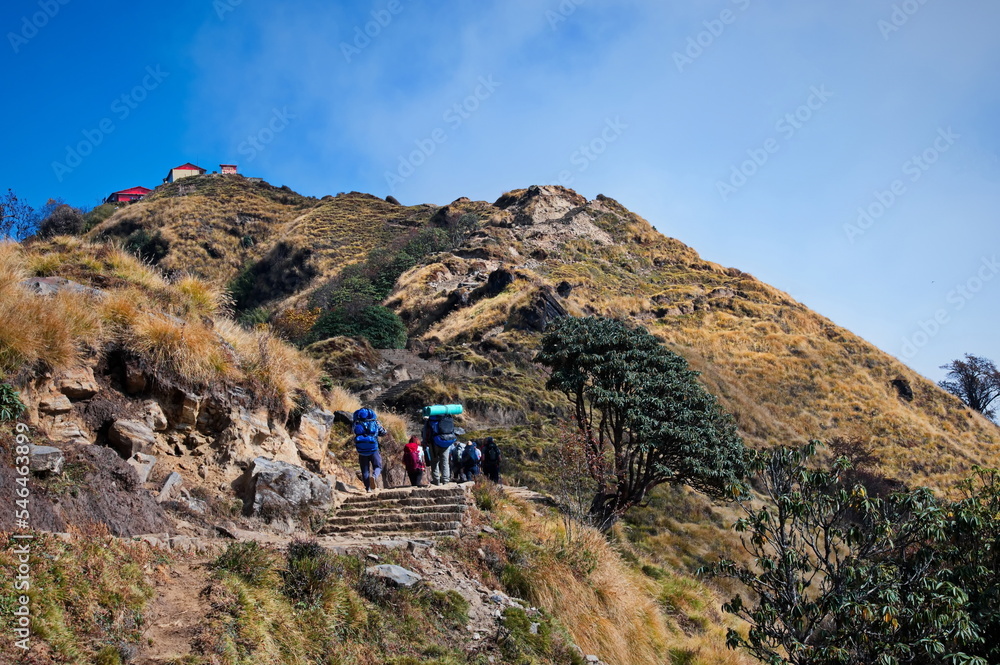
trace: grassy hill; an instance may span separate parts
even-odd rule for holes
[[[644,326],[692,365],[735,418],[747,445],[761,447],[819,439],[833,443],[827,452],[867,458],[868,472],[896,482],[949,489],[976,464],[1000,466],[1000,429],[895,359],[749,274],[710,262],[606,196],[590,201],[564,187],[533,187],[509,191],[493,203],[460,199],[446,206],[402,206],[359,192],[317,199],[236,176],[198,176],[158,188],[149,198],[120,208],[81,238],[39,240],[0,251],[0,308],[23,325],[0,330],[0,369],[10,381],[29,382],[49,370],[72,366],[81,356],[123,351],[179,386],[230,386],[244,388],[272,419],[292,424],[304,400],[334,410],[359,405],[339,382],[389,414],[398,436],[416,431],[415,409],[429,402],[460,401],[467,407],[463,425],[472,436],[493,434],[508,456],[507,479],[560,492],[553,456],[569,410],[564,396],[545,390],[545,372],[532,361],[547,321],[562,314],[611,316]],[[646,662],[650,653],[678,663],[747,662],[725,650],[720,600],[732,591],[697,580],[692,571],[736,550],[732,511],[684,488],[662,488],[606,538],[586,529],[571,538],[561,515],[480,492],[478,521],[499,532],[450,553],[476,579],[530,599],[553,617],[554,631],[625,662]],[[373,302],[391,310],[406,328],[407,348],[381,352],[342,338],[316,343],[315,324],[340,307],[350,317]],[[374,619],[341,635],[371,663],[381,658],[379,650],[355,642],[385,613],[392,630],[408,635],[414,619],[440,610],[440,598],[415,597],[392,609],[341,585],[335,588],[344,607]],[[212,583],[268,609],[258,617],[286,630],[296,654],[319,647],[305,624],[281,622],[290,601],[274,589],[245,590],[224,575]],[[252,629],[245,657],[273,653],[257,624],[243,624],[235,607],[213,613],[205,639],[222,640],[235,628]],[[92,302],[72,290],[41,302],[19,285],[28,277],[63,277],[104,292]],[[417,651],[396,654],[399,664],[421,655],[460,663],[460,622]],[[562,641],[546,648],[517,662],[558,662]],[[350,452],[346,435],[329,437],[329,453]],[[605,628],[597,636],[590,630],[596,616]]]

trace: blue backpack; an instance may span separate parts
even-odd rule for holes
[[[377,421],[375,412],[371,409],[367,408],[363,408],[354,412],[353,417],[353,429],[356,444],[378,444],[378,437],[381,429]]]
[[[477,447],[470,444],[466,448],[463,454],[464,460],[469,466],[479,466],[482,457],[481,452]]]
[[[447,448],[453,444],[457,439],[455,433],[454,420],[448,415],[430,417],[428,422],[431,430],[433,443],[437,446],[443,448]]]

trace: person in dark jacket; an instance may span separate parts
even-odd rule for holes
[[[353,429],[355,436],[355,444],[358,455],[362,478],[367,492],[374,492],[382,468],[382,462],[379,450],[379,437],[388,433],[378,421],[373,409],[363,408],[355,411],[353,419]]]
[[[476,441],[472,440],[466,446],[462,454],[462,479],[467,482],[472,481],[480,474],[481,470],[482,453],[479,449]]]
[[[420,444],[421,444],[420,438],[416,436],[411,436],[404,449],[403,456],[403,463],[409,478],[411,486],[418,486],[421,484],[425,468]]]
[[[502,458],[502,453],[492,437],[487,437],[484,441],[482,453],[482,465],[483,473],[494,483],[500,484],[500,469]]]

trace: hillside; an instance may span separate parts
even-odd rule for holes
[[[607,663],[745,663],[744,656],[726,650],[721,603],[733,590],[695,577],[697,567],[737,551],[733,511],[687,489],[663,487],[608,535],[571,524],[542,492],[562,490],[553,456],[569,410],[564,396],[545,390],[545,372],[532,361],[547,323],[561,315],[604,315],[641,324],[687,360],[733,415],[748,446],[761,447],[822,439],[839,453],[869,458],[868,472],[891,482],[949,488],[975,464],[1000,465],[1000,429],[903,364],[753,276],[709,262],[605,195],[593,201],[554,185],[513,190],[492,203],[462,198],[446,206],[405,206],[356,192],[316,199],[237,176],[196,176],[159,188],[143,200],[122,207],[84,236],[38,239],[0,249],[0,309],[13,324],[0,329],[0,372],[19,393],[32,444],[47,446],[31,476],[33,528],[64,535],[42,538],[40,663],[213,663],[290,662],[577,663],[594,651]],[[363,404],[376,406],[390,432],[384,447],[388,480],[400,484],[399,445],[418,430],[417,408],[440,401],[461,401],[468,436],[495,436],[507,455],[506,484],[531,486],[502,492],[488,483],[444,496],[387,494],[384,508],[361,494],[346,414]],[[357,318],[369,307],[390,311],[405,329],[405,348],[374,349],[365,339],[321,338],[316,324],[332,313]],[[375,561],[402,565],[428,578],[410,591],[372,582],[366,570]],[[15,431],[0,422],[0,448],[12,459]],[[406,520],[440,526],[441,533],[424,534]],[[4,484],[14,481],[15,469],[0,464]],[[3,514],[0,532],[14,531],[13,516]],[[0,567],[13,572],[16,561],[7,553]]]
[[[516,391],[460,378],[444,391],[482,404],[481,412],[534,412],[533,404],[551,411],[553,397],[538,394],[540,377],[533,367],[524,365],[546,316],[560,312],[617,316],[644,325],[703,373],[704,382],[736,417],[742,433],[754,446],[839,437],[874,448],[886,474],[909,483],[945,486],[973,464],[989,463],[1000,455],[998,428],[887,354],[750,275],[703,260],[692,249],[655,231],[650,224],[606,196],[591,201],[556,186],[511,191],[492,204],[461,199],[447,206],[399,206],[368,195],[353,193],[316,200],[241,178],[201,176],[162,187],[144,201],[126,207],[89,233],[91,238],[125,238],[139,229],[163,235],[170,247],[158,264],[165,271],[188,271],[224,286],[248,271],[253,274],[250,305],[266,304],[272,312],[317,304],[309,295],[335,278],[346,265],[362,262],[375,248],[388,248],[425,227],[452,229],[462,216],[475,215],[479,227],[448,253],[427,256],[400,277],[386,304],[404,319],[415,351],[435,347],[434,357],[500,371],[507,367],[520,385]],[[497,269],[505,272],[499,293],[476,292]]]

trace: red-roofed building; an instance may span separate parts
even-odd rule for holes
[[[237,165],[231,164],[220,164],[220,169],[222,174],[236,174],[238,173],[237,169]]]
[[[179,179],[186,177],[205,174],[206,170],[196,165],[187,162],[186,164],[172,168],[164,179],[164,183],[172,183]]]
[[[138,200],[142,198],[153,190],[140,186],[132,188],[115,192],[109,195],[105,200],[106,203],[127,202]]]

